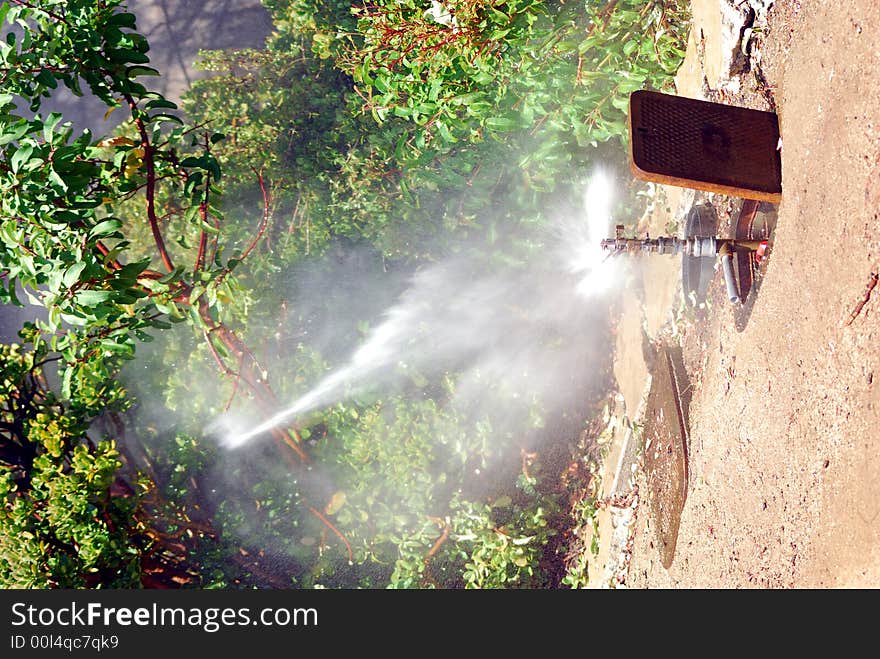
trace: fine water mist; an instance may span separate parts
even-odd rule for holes
[[[551,411],[576,381],[592,378],[596,360],[591,352],[601,323],[597,314],[604,293],[618,276],[618,262],[606,259],[599,242],[610,234],[612,189],[609,177],[597,172],[586,187],[581,209],[559,213],[541,241],[541,247],[524,265],[460,255],[422,269],[413,275],[408,286],[346,362],[319,381],[311,390],[266,420],[225,417],[214,422],[211,431],[227,449],[240,447],[277,426],[295,425],[298,418],[364,393],[379,393],[400,385],[414,372],[422,377],[457,372],[455,404],[471,411],[488,401],[485,391],[501,388],[512,401],[538,398]]]

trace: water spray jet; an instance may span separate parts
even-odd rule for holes
[[[452,372],[457,376],[452,402],[462,410],[499,409],[492,387],[511,394],[517,405],[536,392],[555,403],[564,398],[562,382],[577,377],[566,369],[585,357],[584,331],[592,325],[597,307],[583,302],[597,300],[614,282],[618,264],[606,260],[599,245],[611,226],[612,180],[597,171],[585,187],[583,208],[576,212],[560,212],[546,234],[545,251],[505,267],[463,254],[423,268],[414,273],[407,287],[345,364],[328,374],[313,387],[283,409],[249,424],[228,424],[219,431],[219,441],[225,448],[235,449],[280,426],[302,424],[306,415],[371,391],[420,385],[418,381]],[[512,423],[514,409],[503,413],[504,423]]]

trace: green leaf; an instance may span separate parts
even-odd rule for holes
[[[89,233],[90,238],[112,234],[122,228],[122,222],[118,219],[114,218],[110,218],[99,223],[92,228]]]
[[[126,73],[128,77],[132,78],[140,76],[161,76],[160,72],[150,67],[138,65],[126,68]]]
[[[167,109],[178,109],[178,105],[164,98],[158,98],[148,102],[145,106],[145,110],[160,109],[164,108]]]
[[[13,173],[17,173],[25,162],[30,159],[33,153],[33,147],[30,145],[24,145],[17,149],[10,160],[10,165]]]
[[[169,284],[178,281],[183,273],[183,269],[182,266],[177,266],[175,269],[161,277],[158,281],[164,284]]]
[[[215,181],[219,181],[221,177],[221,169],[219,163],[214,156],[208,153],[203,157],[204,163],[204,168],[211,173]]]
[[[10,304],[21,307],[25,305],[17,298],[16,289],[16,283],[17,279],[14,277],[8,277],[7,286],[5,289],[0,283],[0,300],[5,304]]]
[[[437,121],[435,124],[441,137],[445,142],[450,144],[458,141],[451,133],[448,127],[445,122]]]
[[[69,366],[63,370],[61,388],[62,397],[70,399],[71,395],[71,388],[73,372],[73,368]]]
[[[149,120],[152,121],[168,122],[169,121],[175,123],[179,125],[185,125],[181,118],[175,115],[167,113],[157,113],[149,116]]]
[[[118,354],[132,354],[132,347],[125,343],[121,343],[110,338],[100,340],[101,347],[110,352]]]
[[[78,304],[88,307],[94,307],[110,299],[112,295],[112,291],[94,290],[81,290],[76,293],[75,300]]]
[[[35,78],[39,83],[50,89],[56,89],[58,85],[57,80],[50,70],[43,69]]]
[[[60,188],[65,192],[69,189],[66,183],[54,169],[49,169],[48,174],[49,181],[54,184]]]
[[[404,179],[400,179],[399,184],[398,183],[401,194],[406,202],[410,204],[413,203],[413,199],[409,191],[409,189]]]
[[[141,330],[135,330],[134,333],[137,338],[144,342],[151,342],[155,339],[153,336]]]
[[[196,219],[200,206],[199,204],[193,204],[188,207],[184,213],[183,218],[184,222],[188,223]]]
[[[181,167],[204,167],[204,161],[202,157],[188,156],[181,161],[180,164]]]
[[[62,313],[61,318],[64,322],[73,326],[77,326],[81,327],[86,325],[88,321],[83,315],[79,314],[70,314]]]
[[[628,94],[634,91],[639,90],[644,86],[644,79],[638,77],[632,78],[626,77],[618,81],[618,91],[624,94]]]
[[[136,64],[145,64],[150,61],[148,56],[140,52],[128,49],[119,49],[111,51],[108,55],[111,60],[115,62],[120,62]]]
[[[190,303],[194,304],[198,299],[205,291],[205,287],[201,285],[196,285],[192,287],[190,292],[189,299]]]
[[[501,132],[514,130],[518,127],[517,122],[510,118],[506,117],[490,117],[485,120],[486,126],[492,130]]]
[[[201,229],[206,233],[212,235],[220,235],[220,229],[216,226],[205,221],[199,216],[199,225]]]
[[[136,25],[136,17],[134,14],[126,12],[119,12],[114,14],[106,21],[109,26],[121,27],[135,29]]]
[[[29,123],[23,119],[11,125],[6,126],[2,135],[0,135],[0,145],[4,145],[10,143],[19,139],[27,133],[29,129]]]
[[[56,127],[62,118],[62,114],[53,111],[44,122],[43,131],[45,142],[51,142],[52,135]]]
[[[68,268],[65,272],[62,280],[64,285],[69,288],[79,280],[80,275],[85,268],[85,262],[77,262]]]

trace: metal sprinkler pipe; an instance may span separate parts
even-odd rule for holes
[[[613,255],[626,252],[633,253],[651,252],[661,254],[683,254],[698,258],[713,258],[720,257],[728,297],[731,303],[740,303],[733,266],[733,255],[738,252],[755,252],[768,243],[766,241],[721,239],[713,236],[695,236],[683,239],[675,237],[664,236],[652,238],[648,235],[643,238],[629,238],[624,235],[624,225],[617,225],[614,238],[601,240],[601,248]]]
[[[719,250],[719,253],[728,296],[730,302],[735,304],[740,301],[739,295],[737,291],[735,282],[732,262],[733,258],[733,253],[729,243],[724,242]]]

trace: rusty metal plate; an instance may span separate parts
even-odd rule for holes
[[[781,156],[777,148],[780,135],[778,118],[775,113],[715,103],[644,90],[630,94],[631,171],[637,178],[665,184],[775,203],[780,203],[782,193]]]

